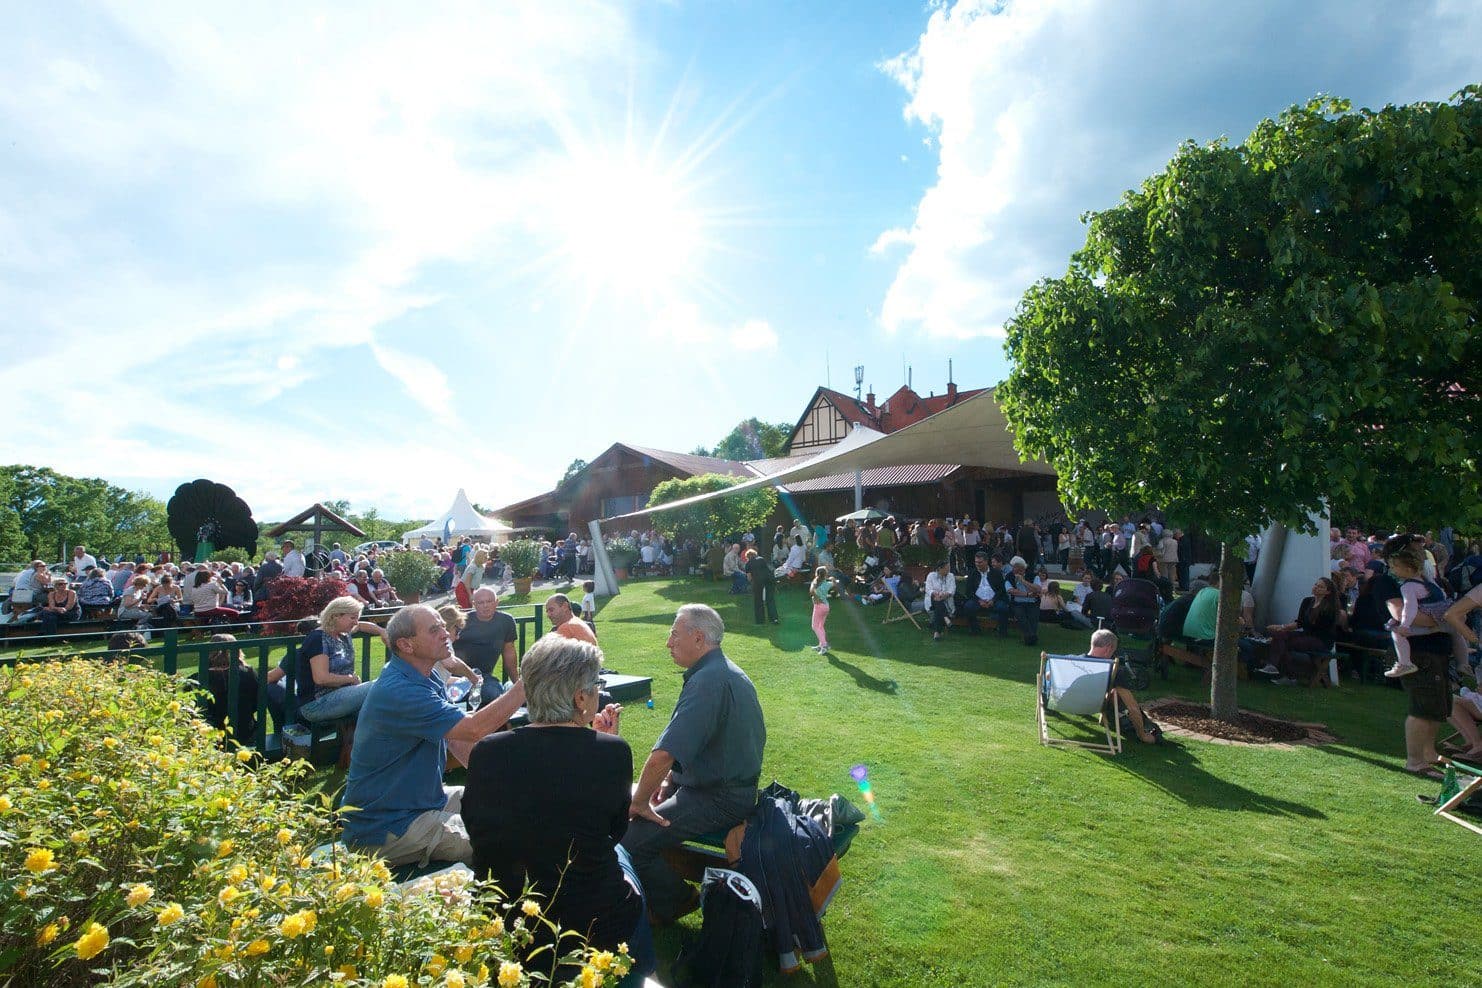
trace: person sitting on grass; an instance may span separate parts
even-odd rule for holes
[[[1109,707],[1114,696],[1127,713],[1139,740],[1144,743],[1160,743],[1162,739],[1161,729],[1145,717],[1131,689],[1132,683],[1131,677],[1124,665],[1118,664],[1116,676],[1106,698]],[[1099,629],[1091,634],[1088,657],[1109,660],[1116,657],[1119,642],[1116,634],[1107,629]]]

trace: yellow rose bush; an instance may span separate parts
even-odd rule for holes
[[[541,971],[529,968],[534,924],[549,922],[521,895],[507,901],[488,885],[449,872],[397,887],[383,862],[329,844],[335,836],[329,797],[301,794],[308,769],[303,763],[242,760],[219,744],[223,735],[202,723],[177,680],[141,667],[77,661],[0,668],[0,983],[67,985],[182,985],[503,986],[547,983],[553,958],[546,950]],[[628,958],[577,947],[564,953],[563,984],[617,984],[628,967]]]

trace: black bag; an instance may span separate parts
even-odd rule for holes
[[[681,950],[674,967],[675,982],[682,988],[759,988],[762,982],[764,930],[760,894],[752,883],[740,872],[707,867],[702,888],[702,930],[698,939]]]

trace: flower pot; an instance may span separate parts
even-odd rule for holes
[[[628,579],[629,575],[627,568],[623,566],[614,566],[614,575],[616,579],[623,580]]]
[[[408,592],[400,595],[406,604],[411,604],[420,603],[422,594],[419,592]]]
[[[532,585],[532,578],[526,577],[524,578],[515,578],[513,582],[515,591],[517,595],[527,596],[531,593]]]

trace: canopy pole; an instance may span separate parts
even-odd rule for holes
[[[594,579],[596,586],[596,594],[603,596],[615,596],[621,593],[606,550],[598,520],[589,520],[589,529],[594,570]]]
[[[854,474],[854,507],[856,511],[862,510],[863,506],[862,501],[862,471],[856,467]]]

